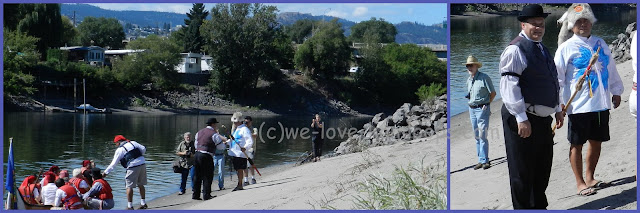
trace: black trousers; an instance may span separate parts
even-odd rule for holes
[[[211,198],[211,189],[213,178],[213,169],[214,167],[213,162],[213,158],[211,155],[199,152],[195,152],[195,164],[194,162],[195,169],[194,189],[193,193],[192,198],[200,198],[201,186],[202,188],[203,198]]]
[[[319,135],[312,135],[312,148],[314,156],[314,157],[318,157],[322,156],[322,154],[323,138]]]
[[[552,116],[542,117],[527,113],[528,120],[531,124],[532,134],[527,138],[521,138],[518,134],[517,122],[514,116],[510,114],[504,105],[501,111],[503,122],[504,136],[506,149],[513,207],[515,209],[545,209],[548,205],[545,192],[548,185],[552,165],[553,149],[553,137],[551,129],[552,121]]]

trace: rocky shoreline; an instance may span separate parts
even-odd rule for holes
[[[334,149],[335,155],[339,155],[360,152],[368,148],[394,144],[398,142],[430,137],[447,128],[447,94],[438,97],[432,102],[424,102],[420,105],[413,105],[409,103],[405,103],[390,116],[386,116],[382,113],[376,114],[369,123],[364,124],[363,129],[358,130],[357,133],[351,136]]]
[[[621,63],[632,59],[630,53],[630,49],[631,41],[633,36],[633,32],[637,30],[636,21],[627,26],[625,32],[618,35],[616,40],[613,41],[610,45],[611,50],[616,61],[616,63]]]

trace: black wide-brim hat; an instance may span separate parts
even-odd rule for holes
[[[217,119],[215,118],[209,118],[205,124],[211,125],[212,124],[218,123]]]
[[[541,6],[537,4],[529,4],[531,5],[526,5],[523,9],[519,14],[517,18],[520,22],[525,22],[528,18],[537,17],[541,17],[545,18],[551,13],[544,13],[543,10],[542,6]]]

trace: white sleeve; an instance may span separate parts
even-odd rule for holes
[[[559,87],[559,93],[560,103],[565,105],[568,100],[564,100],[563,96],[565,88],[570,89],[571,82],[570,78],[567,82],[566,80],[566,72],[567,66],[566,66],[568,62],[566,61],[562,52],[563,52],[564,48],[567,45],[560,45],[557,50],[555,54],[554,61],[556,67]],[[568,86],[564,85],[566,84],[570,84]]]
[[[197,148],[198,140],[197,142],[198,134],[197,132],[195,135],[194,146],[194,147],[197,151],[198,146]]]
[[[38,188],[34,188],[33,192],[34,198],[40,197],[40,194]]]
[[[243,136],[245,140],[245,143],[244,148],[247,149],[248,149],[252,147],[254,142],[253,139],[251,132],[251,131],[248,127],[243,129],[246,129],[243,132]]]
[[[606,44],[602,46],[606,47],[605,48],[605,53],[609,55],[609,62],[608,66],[609,78],[608,83],[609,91],[610,91],[612,95],[615,95],[619,96],[624,92],[624,88],[623,83],[619,74],[617,70],[615,60],[608,45],[602,40],[602,43]]]
[[[517,122],[522,122],[528,120],[526,113],[526,109],[524,99],[521,92],[521,88],[519,86],[519,77],[510,75],[502,75],[500,81],[500,90],[504,105],[510,113],[516,117]],[[509,72],[521,75],[526,67],[526,59],[525,57],[516,45],[509,45],[502,54],[500,58],[499,70],[501,74]]]
[[[58,207],[62,205],[61,200],[66,197],[66,193],[62,190],[61,189],[57,189],[55,194],[54,205],[52,206]]]
[[[145,146],[141,144],[136,142],[137,147],[138,146],[137,148],[139,148],[141,152],[142,155],[143,153],[143,156],[146,152],[146,148]]]
[[[122,157],[124,157],[125,151],[120,147],[118,147],[115,152],[114,155],[114,157],[111,163],[110,164],[104,171],[105,174],[109,174],[114,168],[115,165],[119,162]]]

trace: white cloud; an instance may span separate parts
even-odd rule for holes
[[[367,13],[368,12],[368,8],[366,7],[359,7],[355,8],[352,14],[352,16],[357,17],[365,16]]]
[[[332,10],[326,13],[327,16],[330,16],[342,18],[346,18],[348,17],[348,13],[341,11],[336,10]]]

